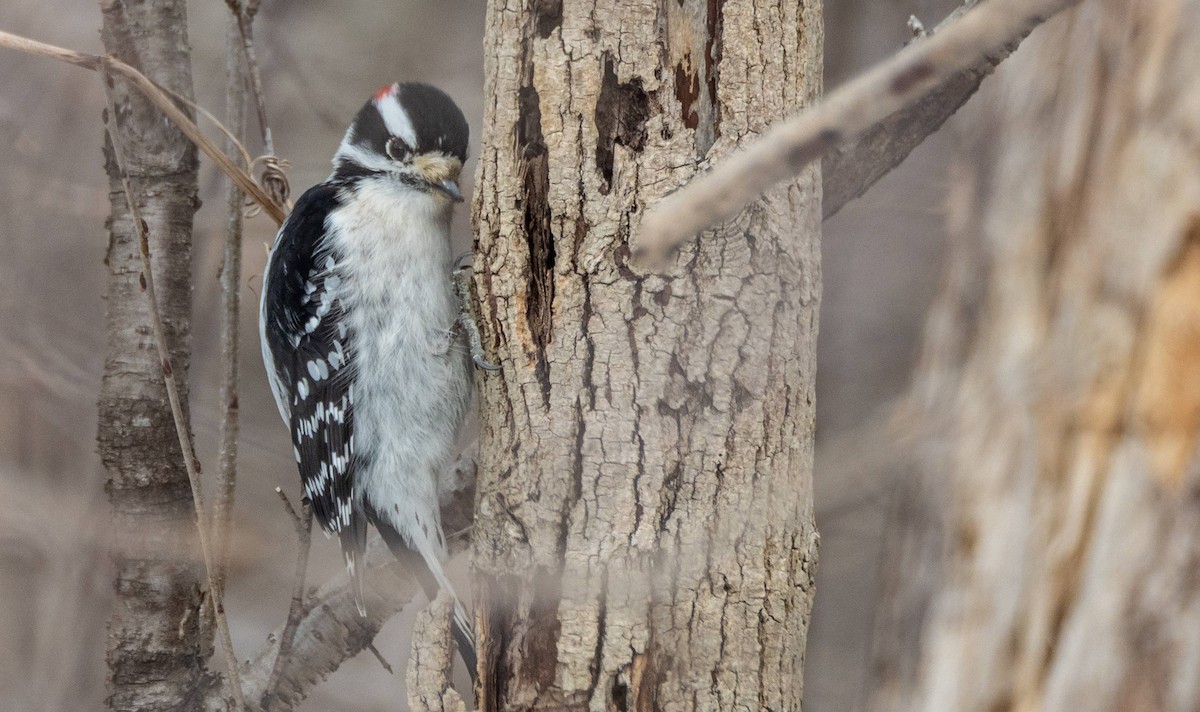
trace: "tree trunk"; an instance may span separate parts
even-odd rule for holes
[[[107,649],[109,706],[115,710],[163,710],[180,708],[199,684],[210,649],[210,634],[200,626],[201,570],[194,555],[191,493],[164,385],[162,366],[155,344],[146,297],[141,286],[142,264],[120,177],[109,142],[105,150],[112,213],[109,224],[107,316],[108,346],[100,403],[99,450],[109,474],[108,490],[114,517],[115,598]],[[124,161],[151,236],[151,251],[160,305],[177,382],[186,390],[190,337],[192,216],[198,204],[196,149],[138,92],[118,80],[108,90],[118,111],[114,120],[126,148]],[[142,2],[101,2],[105,50],[187,98],[192,92],[185,8],[183,0],[149,0]]]
[[[797,709],[817,550],[811,500],[815,347],[819,294],[820,179],[817,167],[773,191],[725,227],[705,234],[662,275],[645,272],[627,260],[642,210],[772,122],[811,103],[821,89],[822,33],[819,2],[774,0],[592,2],[528,0],[490,3],[486,29],[486,113],[474,212],[479,242],[476,263],[482,325],[502,372],[482,377],[482,456],[474,536],[483,709]]]
[[[934,711],[1083,710],[1095,711],[1200,710],[1200,578],[1200,449],[1200,173],[1195,170],[1200,148],[1200,2],[1094,0],[1039,30],[1001,70],[973,127],[971,160],[955,179],[950,222],[958,242],[945,288],[929,321],[925,353],[914,394],[924,473],[899,506],[888,602],[881,620],[873,709]]]

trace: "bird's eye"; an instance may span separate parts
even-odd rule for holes
[[[394,160],[399,161],[404,161],[411,157],[412,152],[411,149],[403,139],[396,137],[391,137],[387,142],[385,148],[387,155]]]

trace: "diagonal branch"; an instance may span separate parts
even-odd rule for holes
[[[306,698],[310,691],[338,669],[343,662],[370,648],[375,636],[385,623],[411,603],[419,590],[415,578],[402,568],[378,538],[374,539],[368,549],[364,587],[367,617],[360,616],[353,598],[349,578],[345,573],[339,574],[311,595],[296,621],[276,630],[240,670],[247,698],[275,712],[292,709]],[[470,528],[473,512],[477,443],[472,443],[442,480],[450,489],[441,497],[444,530],[460,534],[448,537],[449,554],[454,555],[467,547],[468,539],[462,534]],[[215,678],[199,708],[207,712],[227,712]],[[290,654],[281,658],[278,650],[286,636],[293,639]],[[286,627],[294,627],[294,635],[287,636]],[[264,699],[269,689],[271,697]]]
[[[216,166],[258,204],[278,224],[282,223],[288,212],[286,207],[266,193],[254,180],[247,171],[239,167],[213,142],[205,136],[198,127],[176,103],[183,100],[160,86],[133,67],[115,58],[78,52],[0,31],[0,45],[28,53],[51,58],[94,71],[106,70],[128,80],[177,126],[180,131],[214,162]],[[219,122],[215,122],[226,135],[231,135]]]
[[[1047,18],[1075,4],[1079,0],[987,0],[943,30],[910,45],[890,59],[843,86],[806,111],[771,128],[763,137],[661,202],[646,214],[633,250],[640,260],[659,263],[679,244],[711,226],[731,218],[778,182],[793,176],[843,142],[851,141],[897,112],[912,106],[935,88],[977,65],[1007,56],[1016,45]]]
[[[829,219],[849,202],[861,196],[880,179],[905,160],[912,151],[937,130],[975,94],[984,79],[1017,48],[1016,40],[993,54],[985,55],[980,61],[966,69],[954,74],[911,104],[887,117],[856,137],[826,152],[822,160],[823,195],[822,199],[823,219]],[[937,34],[947,30],[976,5],[978,0],[968,0],[938,25],[930,34]]]
[[[364,584],[367,616],[360,616],[355,605],[349,578],[346,574],[339,574],[316,591],[293,624],[292,646],[289,655],[281,656],[280,647],[285,631],[277,629],[240,670],[247,697],[276,712],[293,708],[304,700],[312,689],[325,680],[347,660],[368,649],[384,624],[410,604],[420,590],[415,579],[406,572],[377,539],[368,551]],[[200,708],[206,712],[227,712],[220,685],[215,682],[205,693],[204,702]],[[451,542],[451,552],[461,551],[466,541]]]

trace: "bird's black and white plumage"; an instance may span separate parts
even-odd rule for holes
[[[438,477],[456,453],[455,442],[469,403],[472,378],[468,357],[451,335],[459,311],[449,277],[451,266],[449,231],[453,203],[462,200],[456,180],[467,155],[468,125],[457,105],[442,91],[423,84],[394,84],[378,92],[356,115],[333,159],[334,173],[301,196],[276,238],[264,278],[260,319],[262,350],[278,408],[289,430],[304,489],[319,524],[340,540],[360,611],[364,611],[362,569],[368,522],[374,525],[394,552],[417,570],[431,598],[440,587],[454,593],[440,562],[446,553],[438,502]],[[474,670],[469,622],[460,603],[455,616],[456,639],[469,669]]]

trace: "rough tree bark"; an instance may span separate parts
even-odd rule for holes
[[[812,102],[821,89],[822,32],[819,2],[782,0],[578,1],[490,2],[486,30],[486,113],[474,212],[479,241],[476,268],[485,334],[503,371],[483,378],[482,455],[474,538],[483,709],[797,709],[817,547],[811,507],[814,366],[819,290],[820,179],[817,167],[771,192],[731,223],[700,238],[663,276],[639,272],[626,260],[643,209],[766,125]]]
[[[199,624],[202,573],[194,553],[191,493],[171,414],[141,278],[142,269],[137,240],[111,145],[106,145],[105,160],[110,183],[111,216],[109,224],[106,367],[100,398],[99,451],[109,474],[108,492],[113,509],[114,531],[115,598],[107,648],[109,707],[116,710],[160,710],[180,708],[200,683],[211,647],[210,633]],[[126,146],[126,167],[152,238],[151,253],[174,370],[181,387],[186,389],[190,338],[192,217],[197,205],[197,160],[195,148],[145,98],[118,79],[108,90],[118,111],[115,122]],[[142,2],[101,2],[105,50],[183,96],[191,97],[192,89],[185,7],[183,0],[146,0]]]
[[[881,617],[873,709],[959,712],[1018,710],[1200,710],[1200,505],[1200,378],[1200,172],[1195,171],[1200,139],[1200,1],[1131,2],[1094,0],[1039,30],[1000,72],[972,128],[972,153],[954,183],[950,225],[958,241],[945,288],[931,316],[912,404],[921,422],[921,480],[901,499],[889,576],[891,594]]]

